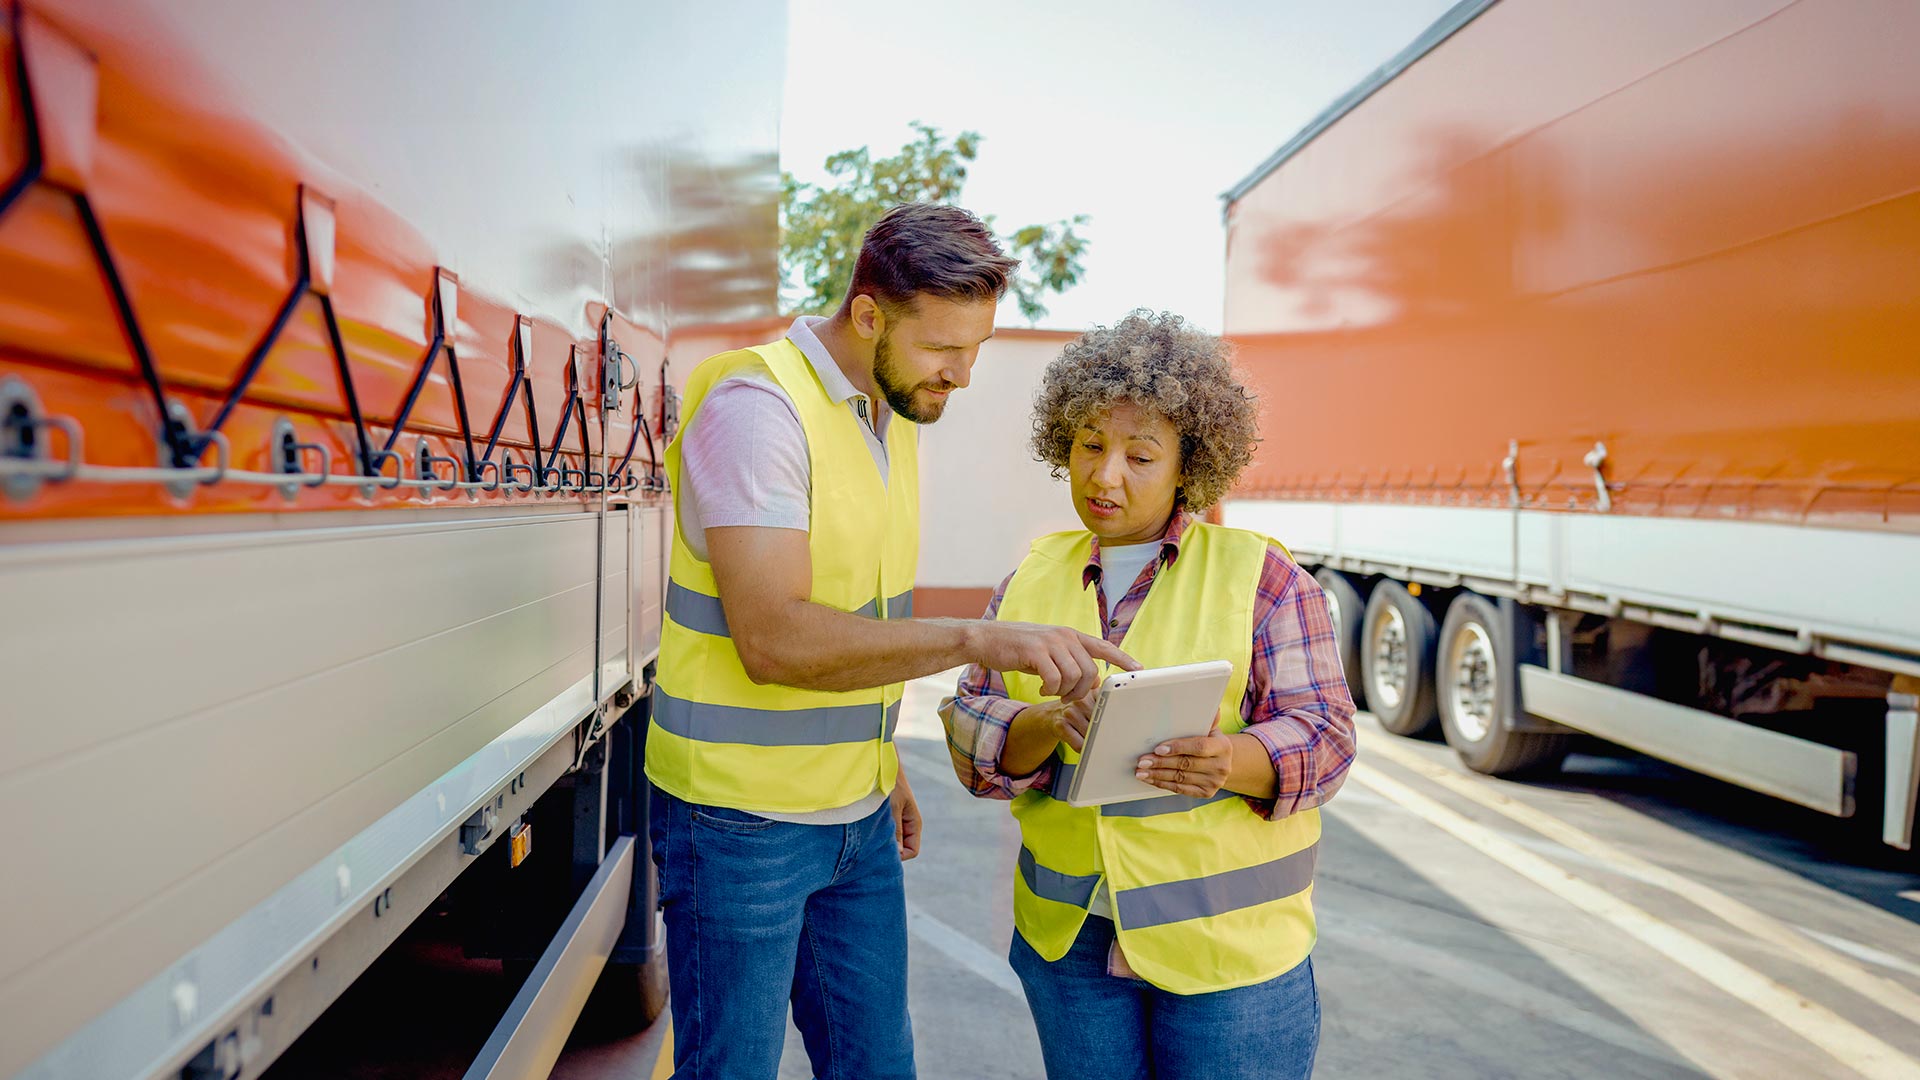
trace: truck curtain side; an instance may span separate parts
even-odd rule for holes
[[[776,272],[777,114],[786,13],[772,0],[718,17],[681,4],[614,2],[472,13],[427,5],[319,6],[95,0],[32,0],[0,6],[0,812],[17,827],[0,890],[0,1077],[257,1076],[424,910],[469,901],[470,950],[531,972],[471,1076],[544,1074],[595,981],[641,1024],[663,1005],[664,981],[640,767],[673,518],[660,455],[678,420],[666,345],[674,327],[770,313]],[[691,90],[724,65],[726,93]]]
[[[1911,846],[1920,758],[1915,707],[1920,665],[1920,307],[1920,82],[1898,42],[1920,32],[1920,13],[1909,4],[1768,0],[1718,6],[1467,0],[1227,193],[1226,330],[1266,400],[1287,403],[1224,519],[1278,535],[1315,571],[1336,607],[1350,682],[1392,731],[1441,730],[1471,768],[1507,774],[1556,766],[1573,732],[1587,732],[1837,816],[1868,815],[1887,844]]]

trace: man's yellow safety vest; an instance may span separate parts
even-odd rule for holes
[[[1253,985],[1284,974],[1308,957],[1317,936],[1310,894],[1321,820],[1316,809],[1264,820],[1240,797],[1224,790],[1208,800],[1177,795],[1078,809],[1063,801],[1078,754],[1061,744],[1053,794],[1030,788],[1011,804],[1024,838],[1015,881],[1015,921],[1018,932],[1048,962],[1064,957],[1078,935],[1097,887],[1110,887],[1116,932],[1129,966],[1142,978],[1171,993],[1196,994]],[[1184,531],[1177,559],[1160,570],[1120,647],[1148,668],[1227,658],[1236,666],[1220,704],[1221,732],[1238,732],[1252,649],[1254,601],[1270,538],[1251,532],[1194,522]],[[998,619],[1062,625],[1101,637],[1096,587],[1082,584],[1093,537],[1082,531],[1039,538],[1007,586]],[[1004,677],[1011,698],[1042,702],[1038,678],[1011,672]]]
[[[876,789],[892,792],[899,765],[892,741],[903,684],[837,693],[750,681],[729,632],[710,563],[695,557],[676,526],[646,765],[652,783],[683,800],[755,812],[804,813],[850,805]],[[810,547],[813,603],[882,619],[909,616],[918,555],[918,463],[916,426],[897,414],[888,424],[889,481],[883,482],[854,414],[830,398],[808,358],[788,339],[708,358],[690,375],[684,424],[664,454],[678,516],[682,485],[680,439],[695,420],[706,394],[731,375],[757,371],[777,382],[796,406],[808,445],[811,474]]]

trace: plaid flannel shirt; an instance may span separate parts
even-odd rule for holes
[[[1275,798],[1245,800],[1265,818],[1283,816],[1322,805],[1339,789],[1355,756],[1354,707],[1338,656],[1330,612],[1319,584],[1277,547],[1269,547],[1258,585],[1249,680],[1240,708],[1246,731],[1265,746],[1277,777]],[[1031,787],[1050,792],[1058,760],[1055,756],[1028,776],[1008,776],[999,767],[1009,725],[1028,705],[1008,697],[1002,674],[974,665],[966,669],[954,694],[939,707],[954,767],[961,782],[977,797],[1010,799]],[[1106,640],[1118,646],[1136,617],[1160,568],[1178,560],[1182,535],[1193,519],[1183,511],[1175,513],[1161,542],[1160,558],[1150,561],[1111,614],[1102,592],[1096,591]],[[1097,537],[1083,576],[1083,587],[1095,588],[1102,571]],[[1012,574],[997,587],[983,617],[994,619]]]

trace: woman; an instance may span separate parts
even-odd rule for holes
[[[1212,734],[1147,748],[1136,775],[1169,793],[1157,799],[1081,809],[1056,799],[1084,741],[1089,703],[1044,699],[1033,677],[969,668],[943,714],[960,780],[977,796],[1010,799],[1024,839],[1015,881],[1015,933],[1010,960],[1025,989],[1051,1080],[1203,1077],[1216,1080],[1309,1076],[1317,1044],[1320,1012],[1309,955],[1315,936],[1310,885],[1319,829],[1317,808],[1337,790],[1353,757],[1352,701],[1341,674],[1327,604],[1314,580],[1266,537],[1195,520],[1227,491],[1249,460],[1256,437],[1255,402],[1231,369],[1225,343],[1172,315],[1135,312],[1112,328],[1097,328],[1066,347],[1048,368],[1035,406],[1033,450],[1069,486],[1085,530],[1042,537],[993,598],[985,617],[1070,626],[1107,638],[1149,668],[1225,657],[1236,665]]]

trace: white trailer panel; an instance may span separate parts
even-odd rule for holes
[[[1307,560],[1339,560],[1491,579],[1625,605],[1641,605],[1698,618],[1751,624],[1800,641],[1811,651],[1823,641],[1894,652],[1893,667],[1920,662],[1920,534],[1735,521],[1637,517],[1508,509],[1236,499],[1225,505],[1226,522],[1271,534]]]
[[[318,875],[327,905],[358,903],[362,886],[392,873],[438,830],[457,827],[471,787],[496,784],[594,708],[596,516],[588,512],[430,519],[373,514],[381,523],[127,540],[0,545],[0,651],[9,657],[8,722],[0,726],[0,819],[15,823],[0,884],[0,910],[34,933],[0,935],[0,1075],[11,1075],[115,1002],[177,964],[291,883]],[[368,829],[424,797],[423,810],[374,843]],[[318,929],[262,919],[297,940]],[[354,867],[343,853],[374,860]]]

